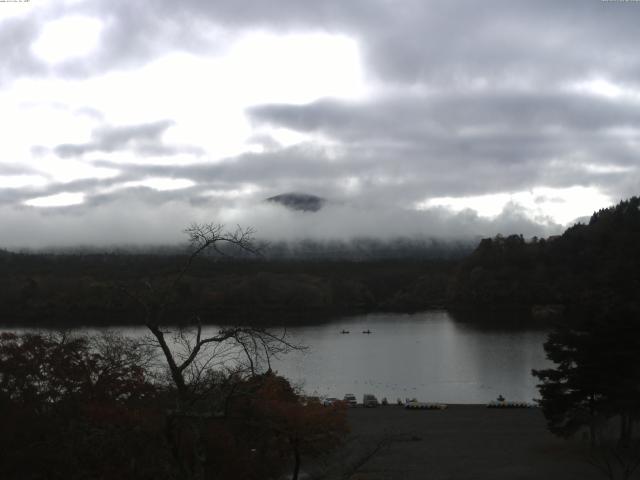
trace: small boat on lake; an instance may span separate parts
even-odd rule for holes
[[[487,404],[487,408],[532,408],[536,406],[535,404],[529,402],[511,401],[492,401]]]
[[[363,334],[371,334],[371,332],[368,328],[367,330],[362,331]]]
[[[348,330],[344,330],[344,329],[339,333],[344,334],[348,334],[351,332]]]

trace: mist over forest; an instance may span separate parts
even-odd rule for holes
[[[149,210],[150,198],[143,202],[135,196],[126,197],[88,205],[81,205],[62,208],[3,210],[0,205],[0,215],[3,219],[3,227],[0,231],[0,247],[13,250],[82,247],[111,248],[122,246],[141,248],[183,244],[185,240],[183,230],[193,223],[222,223],[233,229],[236,225],[255,229],[257,240],[275,243],[283,242],[296,243],[305,240],[317,242],[349,242],[363,238],[381,242],[403,238],[427,243],[432,239],[440,243],[472,242],[484,237],[516,232],[527,237],[537,236],[542,237],[560,233],[564,227],[549,218],[534,218],[518,204],[509,204],[495,217],[480,216],[475,210],[468,209],[457,212],[437,207],[421,210],[402,208],[393,204],[328,203],[316,211],[295,210],[273,202],[255,201],[241,201],[219,206],[201,205],[178,198]]]
[[[541,318],[560,314],[564,308],[590,297],[605,297],[633,301],[640,265],[637,248],[639,227],[638,196],[594,213],[587,223],[574,224],[561,235],[542,237],[513,234],[458,241],[402,237],[380,239],[264,241],[254,237],[253,230],[239,230],[251,244],[224,241],[196,257],[171,293],[171,313],[165,321],[190,322],[189,311],[195,309],[208,313],[199,318],[266,323],[294,318],[301,322],[356,312],[387,311],[408,312],[434,308],[447,308],[451,310],[517,310]],[[118,288],[144,288],[144,284],[167,284],[181,270],[194,246],[182,246],[74,247],[16,252],[0,251],[2,303],[5,323],[28,324],[140,322],[139,311],[131,299],[118,294]],[[223,225],[203,225],[188,229],[213,228],[215,232],[225,232]]]
[[[458,240],[445,240],[432,238],[402,237],[383,239],[361,237],[342,240],[320,240],[308,239],[267,241],[256,238],[254,242],[258,253],[254,253],[229,245],[220,245],[220,251],[210,251],[205,255],[215,258],[229,257],[229,259],[262,261],[277,260],[318,261],[322,260],[333,261],[337,260],[354,261],[452,259],[458,259],[470,254],[480,241],[481,237]],[[11,249],[4,251],[24,254],[45,255],[98,255],[102,254],[171,256],[182,255],[189,251],[189,245],[185,243],[178,245],[148,245],[140,244],[100,246],[73,246]]]

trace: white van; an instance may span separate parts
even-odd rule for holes
[[[351,407],[356,407],[357,405],[357,400],[354,394],[350,393],[347,393],[344,397],[344,402],[345,402]]]
[[[364,394],[363,399],[363,406],[366,407],[376,407],[380,404],[379,403],[376,397],[372,394]]]

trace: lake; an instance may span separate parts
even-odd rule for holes
[[[539,396],[536,387],[537,380],[531,374],[532,368],[544,368],[552,364],[546,359],[542,344],[546,340],[547,330],[506,323],[479,323],[458,321],[446,311],[430,311],[416,314],[376,314],[341,318],[329,324],[293,328],[289,330],[294,340],[309,346],[305,352],[293,352],[274,364],[274,368],[294,382],[300,384],[308,394],[342,398],[345,393],[355,393],[360,402],[363,394],[372,393],[379,398],[387,397],[390,402],[408,397],[423,401],[468,404],[489,402],[501,394],[509,401],[531,401]],[[340,334],[342,329],[349,330],[350,334]],[[372,334],[362,334],[363,330],[370,330]]]
[[[366,392],[393,402],[398,398],[416,398],[421,401],[466,404],[486,403],[502,395],[510,401],[530,401],[539,396],[535,385],[537,381],[531,374],[532,368],[543,368],[551,364],[546,359],[542,345],[548,332],[545,328],[534,328],[516,318],[503,318],[499,321],[487,321],[486,316],[463,320],[445,311],[429,311],[412,314],[380,313],[336,318],[330,322],[318,325],[290,327],[286,330],[293,342],[308,347],[303,351],[295,351],[273,361],[273,369],[301,387],[306,394],[341,398],[347,393],[354,393],[360,402]],[[129,336],[140,337],[146,334],[146,327],[123,327],[114,329]],[[206,330],[217,331],[217,327],[206,327]],[[341,330],[349,330],[350,334],[342,334]],[[369,330],[371,334],[363,334],[363,330]],[[93,333],[97,329],[86,329]]]

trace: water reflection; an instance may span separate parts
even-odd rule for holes
[[[340,322],[327,325],[290,329],[296,340],[310,346],[306,352],[293,354],[275,363],[279,372],[302,384],[308,393],[341,397],[349,391],[361,397],[364,393],[373,393],[392,401],[397,398],[414,397],[427,401],[454,403],[484,403],[502,394],[509,400],[530,401],[537,396],[534,379],[530,373],[532,368],[540,368],[547,365],[542,345],[546,337],[545,330],[528,328],[482,328],[469,323],[456,321],[446,311],[436,311],[411,315],[381,314],[344,318]],[[363,335],[360,331],[371,329],[372,335]],[[349,330],[351,334],[340,334],[341,329]]]
[[[545,328],[532,328],[530,322],[523,322],[521,318],[471,318],[442,311],[431,311],[416,314],[373,314],[340,318],[329,323],[287,328],[293,342],[306,345],[307,349],[301,352],[294,352],[272,362],[274,369],[302,387],[307,393],[342,398],[345,393],[354,393],[360,400],[365,393],[374,393],[378,398],[387,397],[391,402],[398,398],[415,397],[423,401],[451,403],[486,403],[501,394],[509,401],[530,401],[537,397],[536,381],[531,375],[531,369],[548,366],[542,346],[547,333]],[[128,336],[142,337],[148,333],[145,327],[125,327],[115,329]],[[207,332],[217,332],[218,326],[205,327]],[[86,329],[86,333],[95,332],[99,329]],[[372,334],[363,334],[363,330],[370,330]],[[341,330],[348,330],[350,334],[342,334]]]

